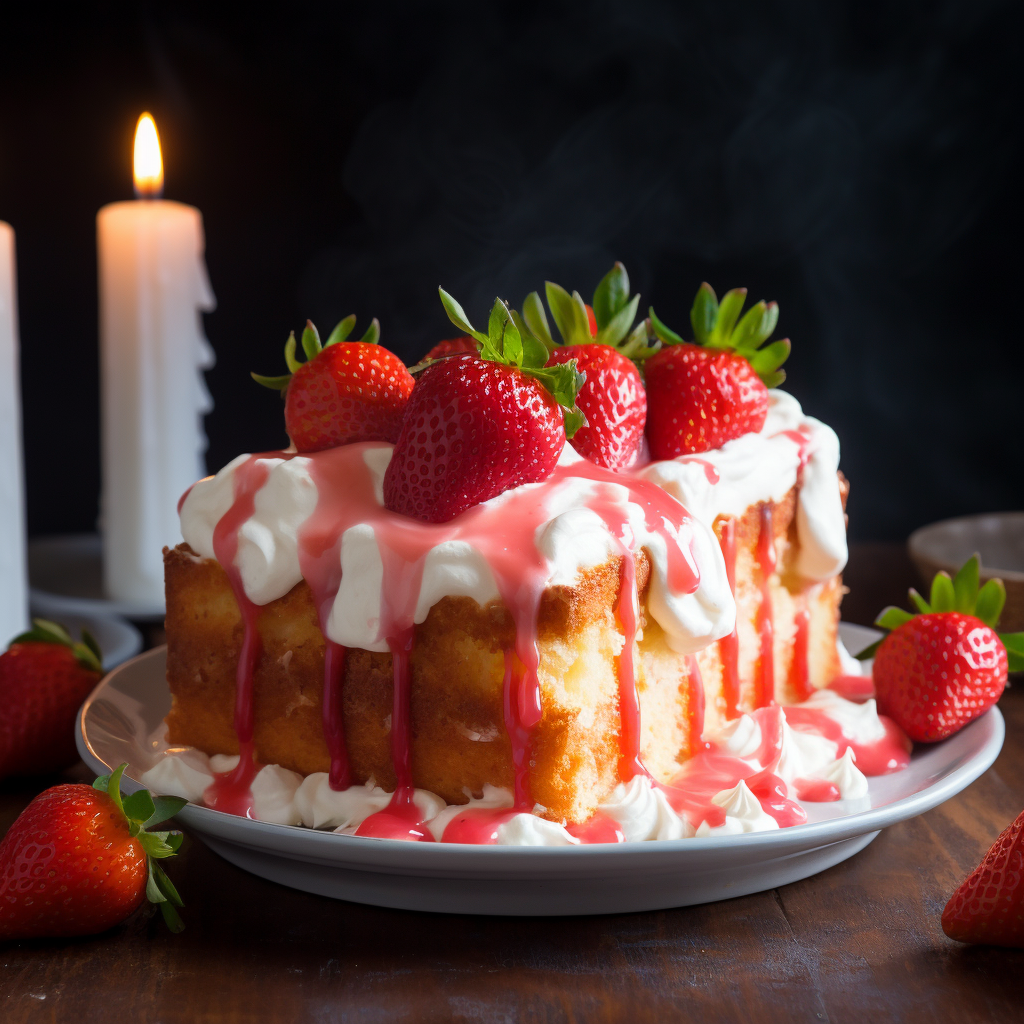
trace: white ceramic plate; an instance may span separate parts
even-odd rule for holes
[[[995,708],[942,744],[917,750],[906,771],[870,780],[867,801],[806,805],[813,820],[804,825],[770,832],[700,839],[558,848],[517,848],[405,842],[354,837],[256,821],[189,804],[178,820],[229,861],[253,873],[288,886],[336,898],[396,908],[456,913],[545,916],[643,911],[709,902],[777,887],[822,871],[859,852],[885,827],[931,809],[965,788],[990,766],[1001,748],[1004,732],[1003,718]],[[164,675],[166,650],[162,647],[134,659],[105,678],[82,708],[77,741],[84,760],[100,774],[124,760],[131,766],[148,764],[142,745],[171,707]],[[856,651],[880,634],[872,630],[843,626],[846,645]]]
[[[28,547],[29,600],[33,613],[46,618],[62,621],[62,617],[70,615],[95,616],[119,615],[136,620],[162,620],[165,613],[163,601],[153,602],[121,601],[108,598],[103,590],[103,557],[102,538],[96,534],[77,534],[36,538],[30,541]]]

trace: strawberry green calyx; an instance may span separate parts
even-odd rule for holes
[[[704,281],[695,297],[690,316],[696,344],[704,347],[728,350],[746,358],[766,386],[772,388],[780,386],[786,375],[780,368],[790,354],[791,344],[787,337],[764,345],[774,330],[778,320],[778,305],[774,302],[758,301],[740,318],[747,293],[745,288],[729,290],[719,302],[712,287]],[[686,340],[667,327],[650,307],[649,318],[654,335],[665,345],[683,344]]]
[[[592,307],[597,328],[596,336],[592,334],[586,305],[577,290],[571,294],[554,282],[545,282],[545,291],[548,305],[564,345],[602,344],[612,347],[630,359],[640,362],[661,348],[658,342],[651,346],[646,320],[634,326],[640,299],[640,295],[630,296],[628,274],[622,262],[616,262],[599,284],[593,296]],[[537,292],[531,292],[524,301],[523,316],[530,329],[551,353],[559,346],[552,336],[543,304]]]
[[[586,425],[586,418],[575,402],[586,377],[579,371],[575,360],[549,367],[545,366],[549,353],[544,343],[536,337],[518,312],[509,308],[500,298],[496,298],[490,314],[486,334],[473,328],[460,304],[442,288],[438,288],[441,299],[451,323],[478,341],[480,358],[515,368],[538,381],[562,407],[566,437],[571,438],[579,428]]]
[[[915,614],[893,606],[885,608],[874,623],[888,633],[920,614],[927,614],[953,611],[976,617],[995,631],[1006,601],[1005,585],[999,578],[989,579],[980,589],[980,559],[976,553],[964,564],[952,579],[946,571],[940,571],[933,579],[928,601],[912,587],[909,592],[909,598],[917,610]],[[1024,671],[1024,632],[1012,633],[997,633],[1007,651],[1009,672]],[[883,640],[879,640],[855,656],[860,660],[872,658]]]
[[[301,344],[307,360],[313,360],[324,348],[346,341],[354,329],[357,317],[353,314],[340,321],[331,332],[326,342],[322,343],[316,327],[308,320],[301,336]],[[257,383],[268,388],[281,391],[288,387],[292,375],[304,364],[296,357],[297,343],[293,330],[285,345],[285,359],[289,372],[279,376],[264,376],[254,372],[250,374]],[[367,344],[378,344],[380,335],[380,329],[378,319],[374,317],[360,341]]]
[[[74,642],[63,625],[42,619],[33,619],[32,629],[14,638],[10,644],[30,642],[51,643],[69,648],[80,665],[87,670],[102,672],[102,653],[96,640],[86,628],[81,629],[82,642]]]
[[[175,887],[157,861],[174,856],[180,847],[183,839],[181,831],[168,831],[150,832],[145,830],[174,816],[188,803],[183,798],[167,796],[154,797],[144,788],[123,797],[119,786],[128,763],[121,763],[112,774],[97,777],[92,788],[107,794],[126,818],[130,835],[138,840],[146,854],[149,873],[146,894],[149,901],[159,906],[166,924],[172,932],[178,933],[185,927],[176,909],[184,905]]]

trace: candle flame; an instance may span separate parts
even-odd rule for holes
[[[163,188],[163,165],[159,140],[154,118],[146,111],[140,117],[137,125],[134,142],[134,180],[136,195],[140,197],[156,198],[161,195]]]

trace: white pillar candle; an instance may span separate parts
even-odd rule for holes
[[[190,206],[153,198],[110,204],[99,211],[97,222],[101,356],[102,460],[101,526],[104,543],[104,580],[107,593],[113,599],[155,605],[163,603],[162,548],[181,542],[177,511],[178,498],[196,480],[205,475],[204,454],[207,445],[201,419],[213,406],[200,371],[213,365],[213,353],[203,333],[201,313],[216,306],[204,264],[204,235],[200,211]],[[141,118],[136,137],[136,187],[145,195],[147,179],[158,196],[163,177],[140,167]],[[150,118],[152,142],[157,138]]]
[[[14,232],[8,224],[0,221],[0,650],[5,649],[7,642],[28,626],[22,451],[22,440],[18,346]]]

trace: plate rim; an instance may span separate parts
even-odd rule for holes
[[[348,865],[382,873],[439,874],[470,869],[488,872],[510,866],[555,867],[566,860],[576,866],[617,868],[635,860],[649,863],[668,857],[678,864],[680,856],[736,853],[763,848],[767,857],[830,845],[878,830],[927,812],[963,790],[991,767],[1002,748],[1006,723],[995,705],[960,732],[983,727],[991,731],[978,750],[933,784],[885,805],[821,821],[769,831],[728,836],[558,847],[516,847],[443,843],[409,843],[396,840],[340,835],[334,832],[249,819],[189,803],[177,816],[182,824],[225,841],[266,852],[339,866]],[[90,706],[101,697],[117,675],[143,662],[154,661],[166,656],[166,644],[129,659],[103,678],[82,705],[76,723],[76,743],[88,767],[101,772],[110,770],[91,746],[85,724]],[[125,775],[126,789],[143,788],[140,782]]]

